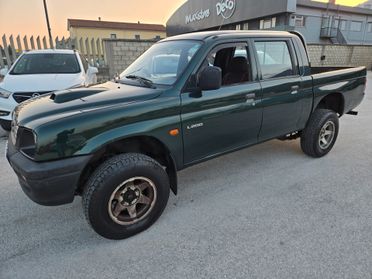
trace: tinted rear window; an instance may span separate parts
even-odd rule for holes
[[[291,58],[290,52],[287,43],[284,41],[270,41],[268,42],[256,42],[255,44],[259,61],[261,68],[263,79],[276,78],[280,77],[291,76],[295,74],[294,67]]]
[[[47,53],[49,54],[26,54],[21,57],[17,62],[11,73],[15,75],[30,74],[72,74],[80,72],[80,67],[77,59],[74,54]]]

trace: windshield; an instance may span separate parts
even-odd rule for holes
[[[10,74],[18,75],[33,74],[72,74],[80,72],[80,67],[75,54],[48,53],[39,54],[24,54],[17,62]]]
[[[166,85],[171,85],[175,83],[177,79],[184,71],[195,54],[199,49],[201,45],[201,42],[180,40],[181,41],[171,41],[155,44],[141,56],[120,75],[120,79],[137,77],[144,78],[155,84]]]

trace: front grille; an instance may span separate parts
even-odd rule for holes
[[[41,92],[18,92],[13,94],[13,96],[14,100],[18,103],[21,103],[31,98],[37,97],[40,96],[44,94],[50,93],[50,91],[43,91]]]

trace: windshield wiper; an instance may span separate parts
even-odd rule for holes
[[[134,75],[129,75],[125,77],[128,79],[138,80],[138,81],[143,85],[150,88],[155,88],[153,81],[151,81],[151,80],[140,76]]]

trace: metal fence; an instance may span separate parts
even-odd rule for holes
[[[98,66],[98,67],[107,65],[106,64],[105,51],[105,47],[103,42],[104,41],[98,38],[79,38],[79,40],[76,39],[72,41],[73,44],[75,48],[76,49],[81,53],[85,55],[87,59],[92,66]]]
[[[20,55],[25,51],[33,50],[50,49],[54,48],[59,49],[75,49],[84,55],[85,55],[90,65],[95,66],[105,66],[105,60],[104,45],[102,39],[88,38],[82,38],[78,39],[65,38],[59,39],[57,36],[54,41],[50,42],[46,37],[34,36],[29,37],[25,36],[21,38],[20,34],[15,37],[12,35],[8,37],[4,34],[1,39],[0,44],[0,69],[5,67],[9,68]]]

